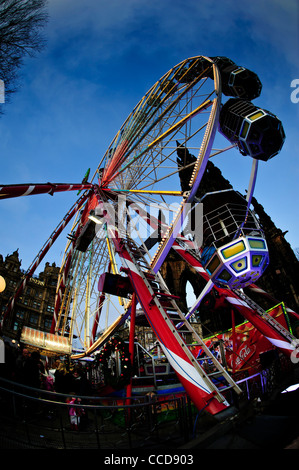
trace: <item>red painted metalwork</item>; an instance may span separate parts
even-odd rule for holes
[[[90,343],[90,347],[94,343],[96,335],[102,308],[103,304],[105,300],[105,293],[103,293],[100,297],[99,299],[98,308],[94,321],[94,323],[92,329]]]
[[[129,343],[129,347],[130,359],[132,367],[133,369],[134,361],[134,351],[135,329],[136,307],[136,294],[134,293],[133,292],[131,309],[130,322]],[[132,378],[131,376],[130,382],[127,387],[127,392],[126,394],[128,398],[131,398],[132,392]]]
[[[172,365],[180,381],[193,402],[200,409],[206,408],[212,414],[216,414],[226,409],[229,404],[226,402],[220,403],[213,392],[206,386],[204,387],[201,377],[197,371],[186,353],[186,345],[182,339],[180,343],[165,320],[166,311],[159,307],[153,300],[153,296],[148,287],[145,281],[136,267],[134,261],[126,249],[115,228],[110,226],[109,231],[117,252],[122,259],[124,268],[129,276],[139,301],[151,326],[163,349],[166,356]]]
[[[108,184],[111,179],[115,177],[115,174],[124,160],[124,156],[128,148],[128,142],[129,141],[125,140],[120,143],[116,149],[112,158],[108,166],[105,170],[102,178],[101,185],[104,186]]]
[[[74,191],[82,190],[86,189],[90,189],[94,186],[90,183],[82,184],[67,184],[48,183],[44,184],[32,184],[10,185],[0,186],[0,199],[10,198],[23,196],[43,194],[47,194],[52,195],[57,192]]]
[[[262,289],[256,285],[255,284],[251,284],[248,288],[248,289],[261,295],[267,298],[273,302],[273,304],[277,304],[281,301],[275,298],[267,292]],[[287,313],[289,314],[298,320],[299,320],[299,314],[287,306],[285,306]]]

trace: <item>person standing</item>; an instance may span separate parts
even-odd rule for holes
[[[23,384],[33,388],[40,388],[42,381],[42,375],[44,372],[44,368],[42,363],[40,359],[40,353],[37,351],[33,351],[29,359],[25,362],[24,367],[24,373]]]

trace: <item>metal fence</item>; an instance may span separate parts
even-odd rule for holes
[[[0,448],[45,448],[68,449],[123,449],[146,448],[176,448],[192,439],[196,431],[194,425],[198,412],[186,396],[169,396],[165,400],[150,396],[129,399],[125,398],[76,396],[76,403],[70,402],[71,396],[31,388],[0,378]]]
[[[212,427],[211,415],[206,416],[204,410],[198,411],[186,395],[171,395],[164,399],[155,394],[129,398],[125,397],[73,396],[28,387],[0,377],[0,449],[44,448],[61,449],[177,449]],[[274,363],[262,372],[237,381],[243,390],[242,401],[248,403],[255,399],[270,396],[276,385],[281,379],[281,369]],[[232,391],[232,396],[227,397],[229,402],[238,406]],[[72,398],[76,398],[76,402],[71,402]]]

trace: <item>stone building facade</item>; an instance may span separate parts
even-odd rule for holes
[[[38,276],[34,276],[30,278],[21,296],[17,300],[13,310],[4,323],[2,334],[18,340],[20,337],[23,326],[26,326],[46,332],[50,332],[53,317],[56,287],[59,272],[59,268],[54,263],[51,265],[47,262],[43,271]],[[18,287],[25,273],[21,268],[18,250],[11,254],[6,256],[4,260],[0,254],[0,275],[6,280],[6,288],[0,295],[0,309],[2,315],[7,305]]]

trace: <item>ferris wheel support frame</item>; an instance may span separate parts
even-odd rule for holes
[[[122,266],[122,270],[128,274],[133,290],[133,296],[132,300],[128,306],[125,317],[131,314],[130,342],[132,350],[134,344],[132,341],[135,325],[135,312],[137,299],[142,307],[149,322],[168,359],[172,365],[179,379],[194,402],[199,409],[206,408],[211,414],[215,415],[227,409],[229,405],[224,396],[218,393],[213,390],[214,385],[210,381],[211,390],[202,377],[203,371],[201,367],[196,362],[192,353],[187,346],[182,340],[181,334],[175,333],[170,321],[166,321],[167,313],[159,302],[160,301],[154,300],[152,289],[146,280],[145,273],[136,266],[134,257],[126,245],[126,241],[121,236],[118,229],[110,219],[108,211],[103,217],[103,222],[107,223],[109,235],[120,258]],[[96,187],[95,192],[98,198],[99,204],[104,204]],[[117,322],[116,327],[120,326]],[[130,385],[128,391],[130,394]]]

